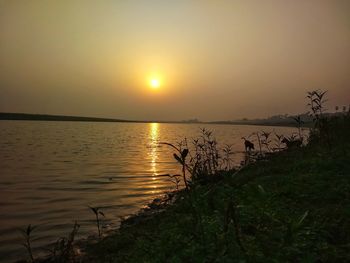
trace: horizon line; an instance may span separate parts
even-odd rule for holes
[[[144,123],[171,123],[194,124],[198,123],[207,124],[217,124],[256,125],[276,125],[276,126],[292,124],[292,120],[285,122],[278,122],[274,123],[266,119],[251,119],[229,120],[201,121],[196,119],[169,121],[171,120],[134,120],[122,119],[99,117],[91,117],[81,116],[65,115],[43,114],[29,113],[7,112],[0,112],[0,120],[16,120],[39,121],[64,121],[87,122],[105,122]]]

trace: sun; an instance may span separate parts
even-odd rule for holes
[[[152,88],[155,89],[159,88],[161,83],[160,84],[160,80],[157,78],[151,78],[150,83],[149,83]]]

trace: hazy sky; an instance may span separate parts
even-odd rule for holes
[[[195,117],[204,120],[228,120],[246,117],[263,117],[280,113],[298,113],[306,111],[305,92],[314,89],[329,89],[330,109],[337,105],[350,105],[350,1],[296,0],[188,1],[153,0],[133,1],[30,1],[0,0],[0,111],[110,117],[127,119],[168,120],[181,120]],[[162,86],[154,91],[149,85],[149,79],[157,75]]]

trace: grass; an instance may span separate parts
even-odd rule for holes
[[[274,154],[265,159],[247,166],[237,173],[231,172],[217,172],[215,180],[191,185],[190,191],[180,191],[174,204],[149,217],[134,224],[125,224],[114,234],[89,247],[86,262],[267,262],[350,262],[350,194],[350,140],[348,133],[350,126],[349,117],[344,116],[327,121],[327,140],[324,141],[313,136],[311,141],[306,147],[296,148]],[[196,216],[197,220],[192,219]]]

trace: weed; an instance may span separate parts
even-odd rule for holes
[[[32,233],[36,227],[30,224],[24,229],[20,229],[20,230],[22,234],[24,239],[24,243],[21,244],[26,248],[30,261],[31,262],[35,262],[32,250],[31,241],[32,237]]]
[[[51,254],[50,258],[56,263],[59,263],[74,262],[75,255],[73,243],[74,243],[75,236],[77,235],[80,225],[75,221],[73,228],[71,232],[67,238],[65,237],[59,238],[54,245],[53,249],[51,250]]]
[[[271,132],[262,131],[261,134],[261,144],[265,146],[268,152],[272,152],[271,151],[270,145],[272,141],[271,142],[270,136]]]
[[[226,144],[223,148],[223,154],[222,161],[223,169],[226,170],[231,170],[233,168],[231,162],[232,164],[232,155],[234,154],[233,152],[232,145],[230,145]]]
[[[194,156],[191,156],[190,165],[190,169],[192,176],[193,180],[200,180],[204,179],[204,180],[210,176],[217,174],[219,166],[220,158],[219,151],[217,147],[217,140],[213,137],[212,132],[207,130],[203,128],[201,131],[201,136],[197,139],[193,140],[194,152]]]
[[[180,164],[181,164],[182,170],[182,175],[186,190],[189,190],[188,179],[187,181],[186,174],[186,170],[188,169],[188,165],[186,163],[186,158],[189,152],[188,148],[182,149],[182,145],[185,144],[187,147],[187,142],[185,139],[184,142],[179,143],[179,146],[175,146],[174,144],[163,142],[159,143],[161,144],[169,146],[176,150],[176,153],[173,154],[174,159]]]
[[[325,109],[326,110],[324,105],[327,100],[325,96],[328,92],[326,91],[315,90],[307,93],[307,97],[309,100],[308,106],[309,106],[311,110],[310,114],[313,118],[314,126],[310,133],[310,140],[319,140],[322,144],[322,142],[326,143],[329,149],[331,148],[330,129],[330,123],[328,119],[324,114]]]
[[[256,132],[252,134],[255,134],[257,136],[258,144],[259,144],[259,148],[260,156],[262,156],[262,144],[260,134],[259,132]]]
[[[298,130],[299,139],[302,140],[303,140],[303,137],[301,131],[302,126],[304,123],[304,121],[302,120],[300,115],[298,115],[294,117],[290,117],[296,122],[296,126]]]
[[[179,188],[181,180],[180,177],[182,176],[179,174],[172,175],[170,174],[162,174],[157,176],[164,177],[168,177],[171,182],[175,184],[176,188],[176,190],[179,190]]]
[[[283,134],[279,134],[275,132],[274,131],[275,139],[275,148],[278,152],[279,151],[283,148],[281,148],[282,144],[282,140],[284,139],[284,135]]]
[[[96,207],[94,207],[88,206],[95,215],[96,219],[96,223],[98,230],[98,235],[100,240],[101,238],[101,224],[100,215],[104,217],[105,217],[105,215],[101,210],[100,212],[100,208]]]

